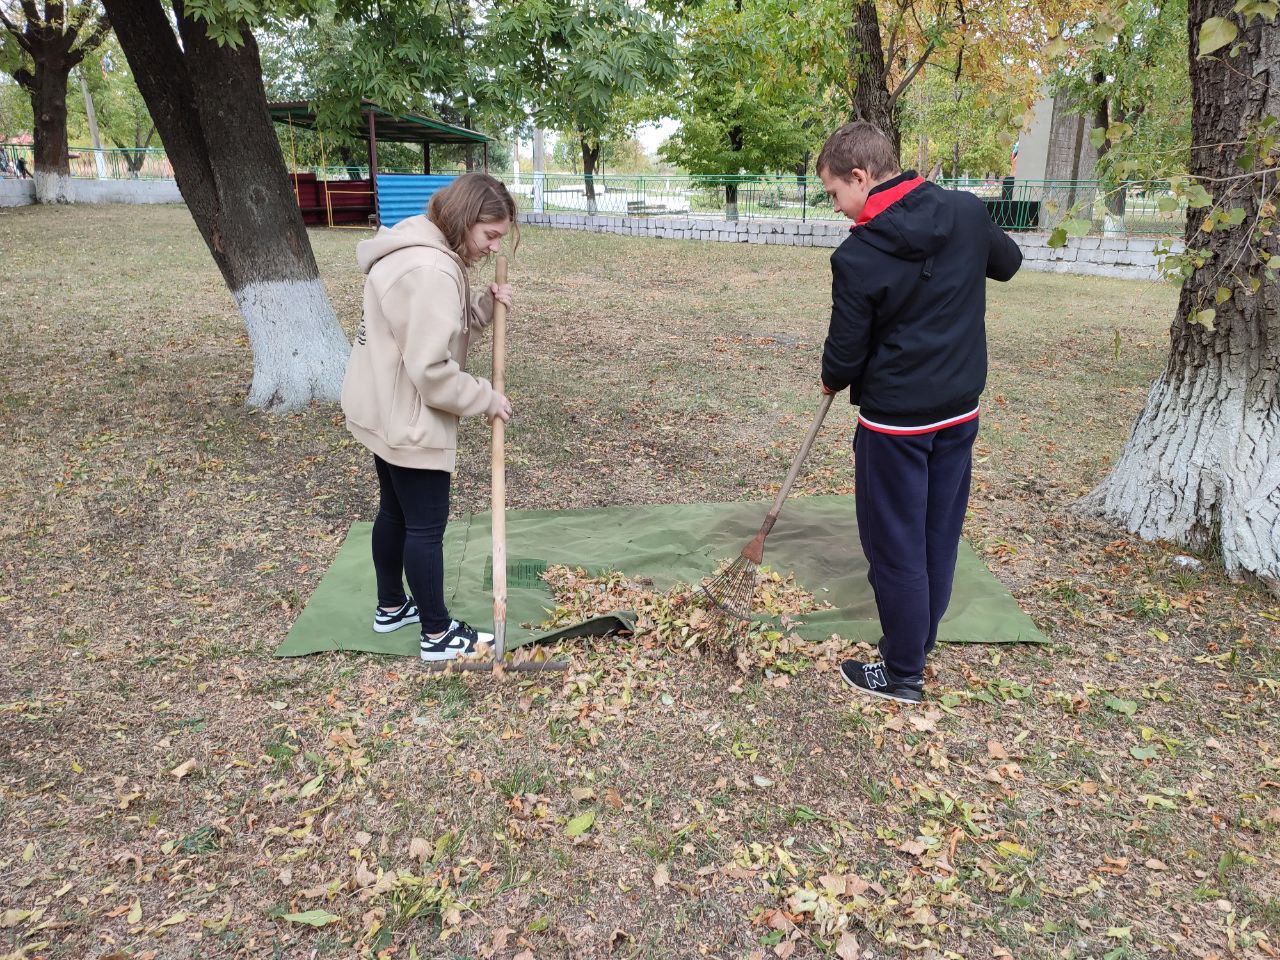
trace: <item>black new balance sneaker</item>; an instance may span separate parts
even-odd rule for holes
[[[401,608],[392,612],[385,611],[380,606],[375,608],[373,628],[375,632],[382,633],[392,632],[405,625],[419,622],[419,612],[413,600],[410,596]]]
[[[470,657],[482,652],[479,648],[487,645],[492,646],[495,636],[491,633],[480,632],[464,622],[453,620],[443,635],[434,639],[424,635],[420,643],[420,660],[431,662],[451,660],[461,657]]]
[[[846,684],[861,692],[904,703],[920,703],[923,698],[923,675],[899,675],[892,672],[881,662],[866,664],[852,660],[846,660],[841,665],[840,676]]]

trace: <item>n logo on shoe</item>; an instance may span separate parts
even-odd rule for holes
[[[880,665],[864,665],[864,674],[867,684],[870,689],[887,688],[888,682]]]

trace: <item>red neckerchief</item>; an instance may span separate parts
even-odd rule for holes
[[[857,218],[851,230],[868,222],[904,196],[925,182],[923,177],[918,176],[884,190],[871,193],[868,197],[861,212]]]

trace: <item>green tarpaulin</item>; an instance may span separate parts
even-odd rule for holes
[[[514,646],[537,640],[598,634],[633,625],[628,612],[547,633],[536,630],[554,601],[538,574],[549,565],[564,564],[595,573],[614,569],[634,578],[647,578],[663,591],[678,582],[699,583],[755,535],[769,505],[762,502],[508,512],[508,644]],[[858,538],[852,497],[824,496],[789,500],[766,545],[765,564],[781,572],[794,572],[797,582],[833,608],[810,613],[794,631],[807,639],[824,640],[834,633],[848,639],[874,642],[881,636]],[[416,656],[418,630],[410,627],[386,636],[370,629],[376,598],[370,548],[371,523],[354,523],[332,565],[277,652],[280,657],[341,650]],[[966,545],[961,542],[951,606],[939,629],[940,642],[1045,642],[1035,625]],[[446,599],[451,615],[486,630],[492,627],[490,514],[467,515],[450,523],[445,536]]]

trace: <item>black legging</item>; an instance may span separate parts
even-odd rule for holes
[[[372,550],[377,582],[379,605],[384,608],[399,608],[406,600],[401,575],[402,570],[418,608],[423,633],[438,633],[447,629],[451,621],[444,600],[443,537],[448,518],[451,477],[450,472],[395,466],[374,455],[380,493],[380,507],[373,527]]]

